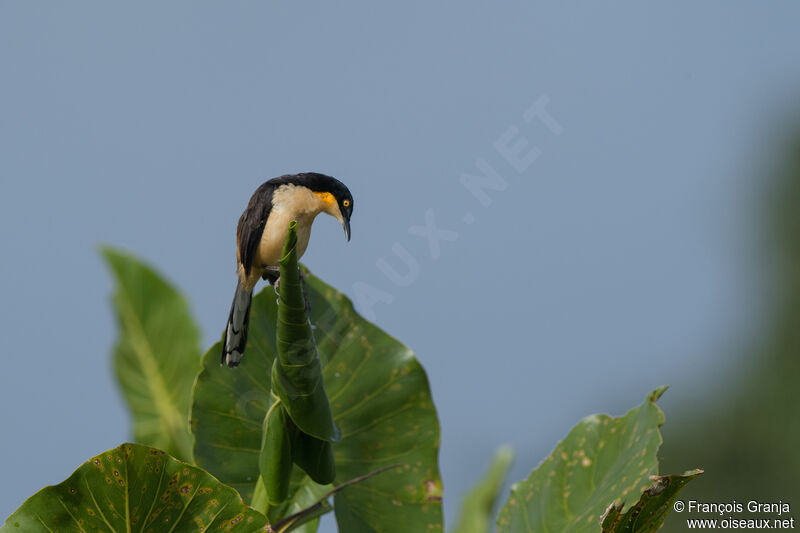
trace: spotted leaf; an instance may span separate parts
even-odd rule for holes
[[[661,526],[673,503],[684,486],[703,472],[702,470],[692,470],[681,475],[653,476],[649,487],[642,492],[638,501],[633,504],[623,515],[624,502],[616,502],[609,507],[602,519],[602,533],[649,533],[658,530]]]
[[[139,444],[124,444],[90,459],[62,483],[44,488],[25,501],[22,506],[9,517],[0,532],[4,533],[21,532],[29,533],[48,532],[140,531],[144,533],[168,531],[178,533],[183,532],[212,531],[247,532],[264,531],[266,517],[246,506],[235,490],[223,484],[203,470],[173,458],[162,451]]]
[[[579,532],[596,532],[600,530],[602,517],[611,504],[616,504],[621,512],[626,503],[629,507],[638,500],[640,494],[651,486],[651,477],[658,473],[657,451],[662,441],[659,429],[665,418],[655,403],[666,388],[652,392],[642,405],[617,418],[606,415],[592,415],[582,420],[541,464],[525,480],[513,485],[509,499],[500,512],[498,519],[498,533],[518,533],[564,531]]]

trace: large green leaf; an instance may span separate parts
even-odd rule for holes
[[[618,419],[605,415],[593,415],[582,420],[527,479],[512,486],[510,499],[500,511],[498,522],[500,533],[583,531],[598,531],[604,513],[610,505],[637,501],[639,494],[650,486],[650,477],[658,473],[657,451],[662,441],[659,429],[665,418],[655,403],[666,388],[662,388],[650,394],[645,402]]]
[[[315,338],[323,366],[323,376],[335,422],[342,432],[342,440],[334,445],[337,484],[392,464],[403,462],[403,466],[342,490],[334,496],[335,510],[340,529],[349,533],[372,532],[442,531],[441,484],[437,462],[439,427],[425,372],[409,349],[355,313],[348,298],[308,273],[305,280]],[[220,368],[218,359],[219,345],[212,346],[203,358],[203,369],[195,386],[192,413],[192,429],[196,437],[195,456],[198,463],[225,482],[237,488],[246,499],[251,498],[258,478],[262,423],[268,407],[270,388],[266,375],[275,360],[277,308],[273,288],[266,288],[253,298],[248,346],[241,365],[235,369]]]
[[[638,502],[629,507],[628,511],[622,514],[624,502],[616,502],[609,507],[602,519],[602,533],[647,533],[656,531],[661,527],[668,512],[681,489],[690,481],[702,473],[702,470],[692,470],[681,475],[653,476],[651,486],[644,490]]]
[[[192,461],[192,437],[189,431],[189,416],[192,384],[200,368],[199,334],[184,298],[152,269],[133,257],[115,249],[104,247],[102,253],[116,280],[116,288],[113,299],[119,330],[119,336],[114,352],[114,365],[117,378],[132,415],[134,424],[134,439],[138,442],[159,448],[182,460]]]
[[[9,517],[0,532],[4,533],[21,532],[26,533],[108,531],[175,532],[217,531],[250,532],[265,530],[266,517],[244,505],[238,494],[201,469],[175,459],[160,450],[137,444],[124,444],[87,461],[62,483],[44,488],[25,501],[22,506]]]
[[[452,531],[454,533],[490,533],[495,517],[494,513],[500,493],[504,486],[514,455],[512,449],[508,447],[501,447],[497,451],[485,476],[477,485],[472,488],[462,501],[458,521]]]

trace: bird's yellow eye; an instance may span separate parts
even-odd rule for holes
[[[344,200],[343,202],[343,206],[345,207],[349,207],[350,205],[350,201],[348,200]]]

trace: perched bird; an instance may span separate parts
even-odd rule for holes
[[[317,173],[302,173],[274,178],[264,183],[255,191],[239,220],[237,230],[237,265],[238,281],[222,343],[221,363],[233,368],[240,363],[246,346],[252,291],[260,277],[274,285],[279,277],[279,262],[290,222],[294,219],[297,223],[297,254],[300,259],[308,245],[312,223],[317,215],[324,212],[336,218],[343,226],[346,238],[350,241],[350,219],[353,209],[353,198],[348,188],[335,178]]]

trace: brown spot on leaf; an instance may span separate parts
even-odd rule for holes
[[[442,488],[440,480],[427,480],[424,482],[425,502],[442,502]]]

